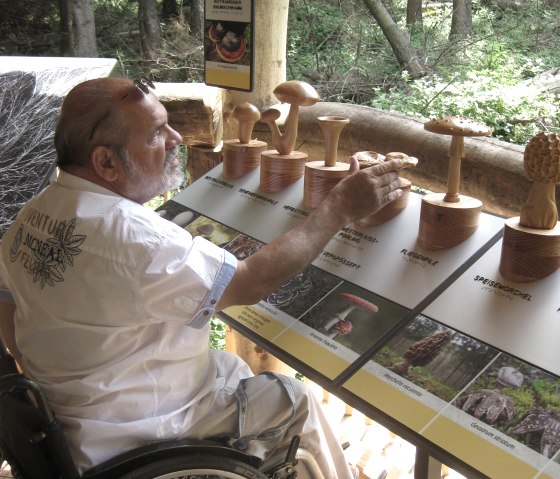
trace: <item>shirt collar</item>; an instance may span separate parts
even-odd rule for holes
[[[110,190],[90,181],[60,169],[56,181],[59,185],[73,189],[118,197],[123,198],[122,196]]]

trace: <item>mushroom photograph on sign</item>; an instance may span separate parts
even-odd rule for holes
[[[348,282],[341,282],[338,286],[300,318],[300,321],[323,335],[329,340],[338,343],[359,354],[364,353],[407,315],[409,310],[388,300]]]
[[[498,353],[496,349],[439,323],[426,316],[418,315],[380,348],[372,358],[373,361],[446,401],[450,401],[473,380]]]
[[[254,29],[254,5],[253,0],[240,0],[233,2],[223,2],[216,0],[204,0],[204,36],[203,40],[204,54],[204,80],[207,85],[215,86],[234,90],[251,91],[253,87]]]

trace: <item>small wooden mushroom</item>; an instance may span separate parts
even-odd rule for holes
[[[347,317],[356,309],[368,312],[374,313],[378,312],[378,307],[374,304],[356,295],[349,293],[340,293],[337,297],[344,301],[345,305],[344,309],[338,312],[325,323],[324,328],[330,338],[333,338],[340,334],[345,335],[351,332],[352,328],[352,324]]]
[[[228,140],[224,141],[222,150],[223,160],[223,176],[227,179],[235,179],[245,175],[256,168],[260,165],[261,153],[267,149],[267,143],[257,140],[252,140],[251,137],[255,123],[262,117],[257,107],[247,102],[244,102],[233,109],[232,116],[238,123],[238,139]]]
[[[326,141],[324,161],[310,161],[305,164],[304,193],[304,206],[307,208],[315,208],[320,204],[334,186],[346,176],[350,166],[348,162],[338,162],[338,144],[341,131],[349,122],[349,118],[340,116],[322,116],[315,118],[324,133]]]
[[[232,115],[238,123],[238,138],[240,143],[247,144],[251,141],[252,132],[255,124],[261,117],[260,112],[257,107],[248,102],[244,102],[234,108]]]
[[[522,209],[520,217],[507,218],[504,229],[499,270],[503,277],[511,281],[522,282],[537,281],[560,269],[560,225],[555,198],[555,186],[560,180],[560,142],[557,134],[541,132],[532,138],[525,148],[524,167],[527,177],[534,182],[528,198]]]

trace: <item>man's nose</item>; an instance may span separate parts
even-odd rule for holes
[[[167,147],[168,149],[172,148],[181,143],[182,143],[182,137],[177,131],[170,127],[169,128],[169,133],[167,139]]]

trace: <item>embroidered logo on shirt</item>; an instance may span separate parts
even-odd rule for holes
[[[40,219],[37,210],[33,210],[24,218],[25,222],[52,235],[45,240],[38,238],[31,233],[24,233],[24,224],[20,225],[10,249],[10,258],[12,262],[20,261],[23,266],[33,277],[33,283],[38,282],[43,290],[46,284],[53,286],[58,282],[64,281],[64,274],[67,266],[72,267],[74,263],[74,257],[82,253],[79,247],[85,241],[86,235],[73,235],[76,222],[76,218],[66,221],[54,221],[42,214]]]

